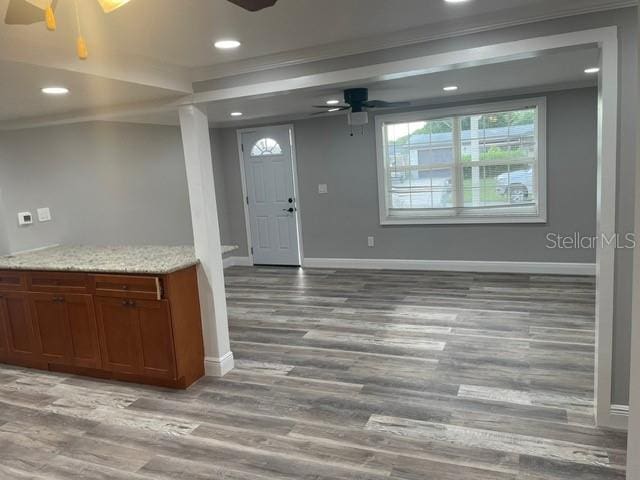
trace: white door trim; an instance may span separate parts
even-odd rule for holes
[[[628,453],[627,480],[640,480],[640,459],[638,453],[640,449],[640,251],[636,249],[634,253],[633,290],[631,345],[630,399],[629,409],[630,415],[628,422],[629,429],[628,444]],[[640,234],[640,170],[636,169],[635,185],[636,189],[635,196],[635,227],[636,239]],[[637,138],[637,161],[636,165],[640,165],[640,138]],[[640,110],[636,118],[640,123]],[[640,77],[639,84],[635,87],[640,87]],[[640,10],[638,19],[640,22]],[[640,47],[640,35],[638,39]],[[638,71],[640,76],[640,67]]]
[[[242,133],[253,132],[275,127],[285,127],[289,129],[291,146],[291,152],[293,173],[294,195],[296,202],[296,221],[300,260],[301,267],[304,261],[304,257],[301,218],[301,204],[298,183],[297,165],[294,124],[282,124],[280,125],[262,126],[253,128],[249,127],[236,130],[238,158],[239,162],[241,177],[242,197],[245,224],[247,239],[247,248],[250,265],[255,265],[254,256],[251,249],[252,243],[249,207],[247,201],[248,194],[244,164],[244,159],[242,147]]]
[[[599,83],[597,179],[597,233],[609,237],[616,233],[616,202],[617,182],[618,82],[619,78],[618,55],[618,36],[617,27],[609,27],[592,32],[592,41],[600,46],[602,63]],[[615,260],[615,246],[598,242],[596,253],[596,330],[595,391],[596,423],[600,426],[615,428],[626,428],[625,422],[612,409],[613,348]]]

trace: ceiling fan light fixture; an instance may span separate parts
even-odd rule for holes
[[[56,29],[56,20],[54,12],[52,7],[50,3],[49,6],[46,7],[45,12],[45,22],[46,26],[49,31],[55,31]]]
[[[102,9],[105,13],[110,13],[123,6],[131,0],[98,0],[99,3]]]
[[[88,50],[85,39],[82,36],[78,36],[76,42],[76,49],[77,55],[80,60],[86,60],[88,57]]]
[[[340,100],[335,99],[331,99],[325,102],[327,103],[325,104],[330,105],[336,105],[340,103]]]
[[[225,50],[233,49],[238,48],[241,44],[242,43],[238,41],[233,39],[223,39],[216,41],[214,44],[215,48]]]

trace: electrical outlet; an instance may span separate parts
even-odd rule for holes
[[[326,194],[328,193],[328,189],[327,184],[319,184],[318,187],[318,193],[321,194]]]
[[[375,245],[375,238],[373,236],[369,236],[368,239],[368,246],[369,248],[373,248]]]

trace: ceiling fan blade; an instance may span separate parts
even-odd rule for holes
[[[253,12],[257,11],[273,6],[278,0],[227,0],[230,2],[246,10]]]
[[[25,0],[10,0],[8,6],[5,16],[4,24],[15,25],[27,25],[44,21],[44,9],[37,6],[32,2]]]
[[[131,0],[98,0],[101,7],[105,13],[110,13],[123,6]]]
[[[341,109],[345,109],[352,108],[348,105],[314,105],[313,108],[330,109],[337,108]]]
[[[348,110],[352,107],[348,106],[336,107],[327,108],[327,106],[323,107],[317,107],[316,105],[316,108],[323,108],[326,110],[317,112],[311,114],[312,116],[325,114],[330,113],[334,113],[338,111],[343,111]]]
[[[385,108],[398,107],[409,106],[411,102],[389,102],[378,100],[370,100],[363,103],[363,106],[367,108]]]

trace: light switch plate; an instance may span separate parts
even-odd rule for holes
[[[375,245],[375,238],[373,236],[369,236],[368,239],[368,247],[373,248]]]
[[[319,184],[318,187],[318,193],[321,194],[326,194],[328,193],[328,189],[327,184]]]
[[[46,222],[51,220],[51,215],[50,210],[47,206],[43,208],[38,208],[37,210],[37,214],[39,222]]]

